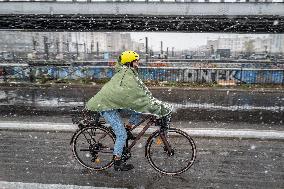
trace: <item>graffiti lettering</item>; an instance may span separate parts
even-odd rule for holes
[[[232,70],[202,70],[204,69],[200,70],[185,69],[184,71],[184,75],[180,75],[179,74],[178,81],[185,82],[206,82],[210,83],[219,81],[220,80],[231,81],[235,81],[236,79],[235,77],[236,71]]]
[[[223,81],[227,81],[247,83],[259,83],[284,84],[284,70],[231,70],[227,68],[225,69],[191,69],[177,68],[173,69],[167,68],[156,68],[144,67],[139,69],[139,74],[143,80],[171,81],[180,82],[198,82],[209,83]],[[111,67],[80,67],[40,66],[36,67],[22,66],[6,66],[5,69],[5,75],[3,71],[4,66],[0,68],[1,72],[0,77],[8,78],[22,80],[31,80],[31,78],[68,79],[78,79],[87,78],[96,79],[111,78],[114,74],[114,69]]]

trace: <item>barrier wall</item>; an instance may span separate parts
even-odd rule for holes
[[[254,84],[284,84],[284,69],[260,69],[238,68],[201,68],[179,67],[141,67],[139,70],[139,74],[142,80],[160,81],[179,82],[188,82],[211,83],[219,83],[226,82],[235,84],[239,83]],[[0,66],[0,81],[5,82],[13,81],[24,82],[33,82],[37,79],[45,78],[49,80],[68,80],[87,79],[94,80],[111,78],[115,72],[113,67],[105,66],[32,66],[19,64],[19,65]]]

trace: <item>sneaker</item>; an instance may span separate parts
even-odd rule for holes
[[[128,171],[134,168],[135,167],[131,164],[126,164],[126,162],[124,162],[124,161],[120,159],[121,160],[114,160],[114,170],[117,171]]]

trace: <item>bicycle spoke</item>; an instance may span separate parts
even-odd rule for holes
[[[112,165],[113,162],[112,157],[114,142],[114,137],[107,129],[102,126],[103,127],[87,127],[85,128],[77,134],[74,140],[75,140],[73,144],[73,152],[77,160],[85,167],[91,169],[98,170],[102,170],[107,168]]]
[[[92,141],[90,138],[89,140],[84,132],[83,135],[88,143],[91,145],[91,141]],[[89,135],[90,135],[90,134],[89,133]]]
[[[99,143],[102,139],[106,139],[105,138],[108,134],[109,133],[105,133],[100,137],[99,136],[98,141]]]
[[[181,173],[188,169],[192,165],[195,158],[195,145],[192,139],[185,133],[177,129],[169,129],[166,134],[162,132],[163,133],[157,133],[157,135],[153,137],[147,146],[147,157],[151,165],[157,170],[162,173],[166,174],[170,174],[172,175]]]
[[[90,149],[80,149],[80,151],[90,151]]]

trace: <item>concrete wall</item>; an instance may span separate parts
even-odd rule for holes
[[[283,124],[284,118],[284,90],[240,90],[202,89],[178,88],[167,88],[155,87],[150,89],[154,96],[159,99],[171,103],[174,107],[174,112],[173,119],[187,121],[205,120],[218,121],[237,121],[259,123],[272,123]],[[41,114],[45,115],[52,114],[70,114],[70,110],[74,107],[79,106],[84,106],[85,102],[100,90],[101,86],[70,86],[66,85],[36,86],[31,85],[27,86],[5,85],[2,84],[0,88],[0,111],[2,115],[10,116],[16,114]]]

